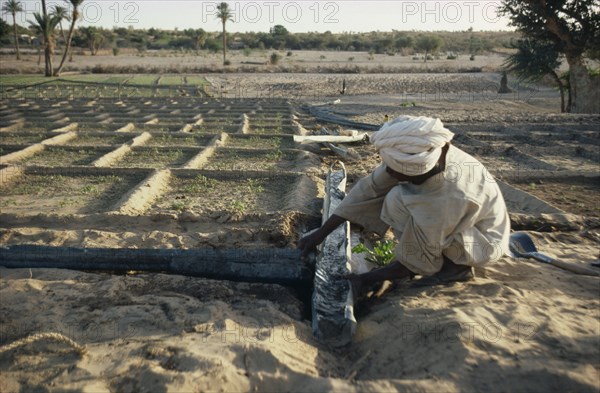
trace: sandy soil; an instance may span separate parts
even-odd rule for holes
[[[373,297],[357,309],[358,329],[351,346],[340,349],[328,348],[313,339],[304,296],[298,289],[274,285],[238,283],[132,271],[125,275],[45,269],[0,269],[0,382],[3,392],[68,390],[94,392],[265,391],[515,391],[564,391],[597,392],[600,387],[600,279],[581,276],[533,261],[507,258],[478,271],[473,282],[419,289],[405,281],[393,283],[384,297]],[[342,97],[340,104],[324,106],[329,114],[378,125],[385,115],[414,114],[439,115],[457,134],[457,145],[488,160],[491,172],[502,174],[503,180],[540,197],[566,212],[599,218],[598,162],[594,155],[577,154],[576,147],[596,152],[600,117],[556,114],[556,93],[545,89],[538,99],[527,102],[515,99],[471,100],[423,100],[404,107],[405,97],[385,88],[394,76],[366,78],[363,92]],[[0,244],[42,244],[91,247],[189,248],[213,245],[292,247],[297,239],[285,228],[275,228],[282,218],[267,212],[244,218],[203,215],[193,209],[147,213],[135,217],[124,215],[48,215],[32,218],[17,214],[3,214]],[[529,231],[542,252],[567,262],[585,265],[598,259],[600,236],[598,224],[563,214],[564,219],[574,219],[569,226]],[[296,203],[307,208],[302,219],[315,218],[323,186],[316,181],[307,181],[295,189]],[[380,161],[371,147],[358,144],[352,147],[361,159],[347,163],[350,185]],[[269,87],[283,82],[303,86],[325,84],[329,75],[270,76],[257,74],[251,81]],[[57,331],[85,348],[44,338],[8,350],[6,346],[30,334]],[[434,89],[437,82],[444,81],[449,89],[461,89],[463,75],[421,78],[423,89]],[[299,106],[294,111],[307,130],[336,127],[312,116]],[[311,152],[320,156],[321,164],[309,172],[322,178],[329,163],[339,158],[327,151],[311,148]],[[499,169],[503,158],[518,161],[526,171],[517,177]],[[536,171],[532,159],[556,166],[556,170]],[[226,75],[212,81],[234,85],[240,76]],[[493,74],[481,75],[480,86],[497,79]],[[276,196],[265,204],[280,207],[282,196]],[[512,146],[522,154],[499,156]],[[324,103],[340,94],[309,100]],[[245,184],[255,191],[267,185]],[[379,89],[387,95],[366,95]],[[541,132],[548,136],[537,144]],[[230,120],[239,124],[238,113]]]
[[[82,355],[65,344],[43,340],[0,354],[3,392],[40,388],[85,391],[323,391],[327,390],[424,391],[570,391],[593,392],[598,390],[599,303],[597,278],[581,277],[536,262],[503,260],[478,273],[479,277],[471,283],[417,290],[403,284],[359,314],[358,330],[352,345],[342,351],[325,348],[313,339],[309,324],[301,318],[302,305],[283,287],[222,282],[163,275],[132,275],[124,276],[51,270],[1,270],[2,313],[6,318],[2,326],[5,343],[35,332],[61,332],[87,349]],[[546,251],[568,261],[592,260],[598,243],[570,234],[546,234],[537,239]]]
[[[246,57],[241,50],[230,50],[227,55],[232,64],[227,69],[231,71],[242,68],[251,71],[267,72],[281,69],[317,72],[321,69],[350,69],[359,68],[364,70],[405,69],[413,72],[417,70],[434,70],[445,72],[474,68],[487,71],[498,69],[506,59],[503,55],[478,55],[474,61],[470,61],[468,55],[461,55],[455,60],[438,59],[430,60],[426,63],[421,60],[413,60],[412,56],[402,56],[374,55],[372,60],[367,52],[323,51],[296,51],[289,57],[286,52],[278,52],[282,57],[277,66],[267,66],[272,51],[254,51]],[[117,58],[107,51],[95,56],[80,52],[74,56],[74,61],[65,65],[65,71],[91,71],[94,67],[108,70],[124,69],[130,72],[139,72],[137,68],[146,69],[150,72],[155,73],[167,70],[171,72],[182,72],[198,68],[216,71],[222,70],[222,53],[213,54],[202,51],[199,56],[177,52],[163,51],[150,51],[144,54],[125,52]],[[14,56],[3,53],[0,57],[5,71],[12,70],[18,73],[43,73],[43,64],[38,65],[38,57],[30,54],[24,54],[21,61],[15,60]]]

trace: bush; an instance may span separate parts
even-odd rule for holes
[[[272,65],[277,65],[281,57],[278,53],[274,52],[272,52],[271,56],[270,54],[269,63]]]
[[[470,57],[470,61],[474,61],[475,59],[475,55],[471,55]]]
[[[290,57],[294,54],[293,53],[292,51],[288,51],[286,55],[289,57]]]
[[[231,61],[229,60],[225,60],[223,64],[225,65],[223,66],[229,66],[231,65]]]
[[[243,55],[247,57],[251,55],[252,51],[249,47],[244,47],[243,51]]]
[[[447,57],[448,60],[456,60],[458,57],[458,55],[453,54],[449,54]]]
[[[117,47],[113,47],[112,50],[114,56],[118,56],[120,52],[120,49]]]

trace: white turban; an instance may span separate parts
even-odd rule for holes
[[[402,116],[385,123],[380,130],[372,134],[371,141],[378,150],[385,164],[395,171],[408,176],[415,176],[425,174],[433,168],[440,158],[443,146],[453,138],[454,134],[444,127],[441,120],[427,117]]]

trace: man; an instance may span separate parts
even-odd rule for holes
[[[445,128],[439,119],[404,116],[385,123],[371,138],[384,162],[370,174],[357,183],[322,227],[299,242],[303,257],[316,247],[338,226],[348,220],[382,236],[391,227],[397,242],[395,253],[397,260],[386,266],[360,275],[348,275],[356,292],[364,285],[390,279],[396,279],[417,275],[426,276],[419,281],[423,286],[473,279],[473,268],[498,259],[508,253],[510,223],[505,203],[497,184],[479,161],[449,143],[454,134]]]

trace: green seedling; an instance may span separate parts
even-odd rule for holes
[[[247,182],[247,188],[250,193],[260,193],[264,192],[264,188],[261,181],[258,179],[248,179]]]
[[[99,191],[97,186],[93,185],[87,185],[83,187],[82,186],[81,193],[84,194],[97,194],[98,192]]]
[[[382,243],[381,241],[377,241],[372,251],[362,243],[361,243],[352,248],[352,252],[358,254],[367,253],[367,257],[365,259],[369,262],[381,267],[385,266],[394,261],[396,257],[394,251],[394,242],[390,240],[387,240]]]
[[[63,209],[66,205],[67,206],[71,205],[77,202],[77,200],[73,198],[67,198],[69,197],[62,199],[59,203],[59,207]]]
[[[217,184],[217,180],[213,179],[207,177],[202,175],[198,175],[182,188],[187,193],[197,193],[202,192],[215,187]]]
[[[282,159],[283,153],[279,150],[277,150],[266,155],[265,158],[270,161],[278,161]]]
[[[232,201],[230,206],[233,211],[238,214],[244,214],[244,213],[246,209],[246,205],[242,202],[237,200],[233,200],[235,201]]]
[[[0,208],[4,208],[13,205],[17,206],[17,201],[13,199],[7,199],[5,200],[0,202]]]
[[[175,201],[171,206],[172,209],[178,211],[182,211],[184,210],[186,206],[185,202],[181,201]]]

